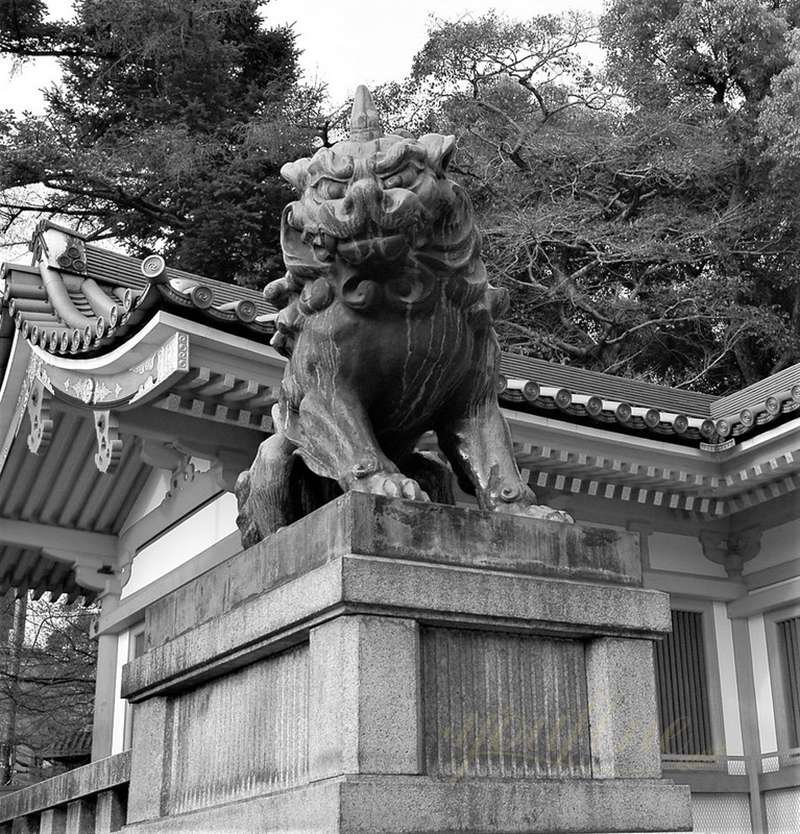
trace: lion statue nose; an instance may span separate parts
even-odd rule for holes
[[[381,186],[373,180],[363,178],[350,184],[343,199],[325,201],[319,208],[320,227],[337,238],[350,238],[363,234],[369,220],[376,216],[376,206],[381,205]]]
[[[369,218],[374,219],[382,204],[383,192],[379,183],[371,177],[357,180],[350,185],[343,201],[343,208],[350,217],[360,216],[362,223]]]

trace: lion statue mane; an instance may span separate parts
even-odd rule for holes
[[[433,431],[462,488],[475,495],[481,508],[570,522],[569,515],[540,505],[521,477],[514,459],[510,435],[497,401],[499,349],[492,322],[507,306],[507,293],[489,285],[468,195],[445,175],[455,149],[455,137],[429,133],[417,139],[395,134],[384,135],[368,89],[359,86],[354,100],[349,139],[282,167],[281,173],[301,195],[283,211],[280,234],[287,274],[266,286],[265,296],[280,309],[271,345],[289,359],[273,414],[274,434],[263,443],[250,470],[241,474],[236,486],[243,543],[248,546],[349,489],[405,499],[453,503],[449,471],[434,453],[415,451],[421,435]]]

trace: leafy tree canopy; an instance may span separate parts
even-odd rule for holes
[[[505,347],[558,361],[722,393],[740,387],[800,360],[800,232],[798,226],[800,155],[800,0],[612,0],[599,24],[579,13],[511,21],[496,13],[434,25],[408,79],[384,86],[375,96],[395,127],[456,133],[461,144],[454,171],[469,190],[486,233],[485,256],[493,279],[512,289],[513,313],[500,329]],[[214,4],[207,0],[81,0],[71,21],[48,22],[41,0],[0,0],[0,51],[17,56],[58,55],[64,79],[47,93],[47,114],[7,120],[0,130],[0,185],[5,187],[6,226],[15,224],[30,206],[18,198],[20,189],[42,183],[42,209],[68,216],[100,236],[116,237],[137,252],[159,247],[175,264],[216,277],[263,281],[280,268],[277,225],[280,208],[290,196],[276,176],[281,163],[308,151],[317,126],[320,93],[299,86],[292,32],[264,28],[255,0]],[[323,141],[332,141],[341,129],[342,111],[323,124]]]
[[[97,645],[90,635],[90,626],[97,613],[96,607],[50,599],[49,595],[35,600],[24,597],[15,601],[11,593],[0,597],[0,783],[34,780],[43,776],[40,766],[50,751],[67,741],[74,733],[91,728],[93,708]]]
[[[290,29],[265,29],[256,0],[233,0],[222,4],[206,0],[78,0],[72,21],[47,21],[42,0],[0,0],[0,51],[23,61],[37,56],[58,56],[63,70],[62,81],[46,91],[47,110],[42,116],[6,114],[0,133],[0,200],[6,231],[33,209],[69,218],[97,238],[114,237],[136,252],[162,250],[173,264],[224,280],[261,280],[280,268],[277,219],[288,194],[278,176],[280,164],[308,148],[320,92],[298,85],[297,50]],[[35,206],[18,199],[22,189],[41,185]]]
[[[586,15],[540,16],[520,24],[490,13],[474,20],[438,22],[415,60],[411,79],[391,88],[395,122],[458,134],[460,145],[455,171],[470,192],[486,233],[485,254],[492,279],[511,288],[515,304],[500,333],[506,348],[580,366],[723,393],[800,361],[800,294],[797,175],[800,153],[796,116],[800,107],[797,40],[799,4],[745,0],[615,0],[597,28]],[[607,50],[607,66],[592,65],[598,39]]]

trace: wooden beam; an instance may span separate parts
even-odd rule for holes
[[[0,541],[7,544],[32,548],[41,548],[55,558],[60,558],[66,561],[72,560],[59,554],[73,554],[73,556],[95,557],[112,565],[116,564],[117,544],[117,536],[77,530],[70,528],[0,517]]]
[[[644,571],[643,576],[644,586],[647,588],[688,597],[724,601],[733,601],[742,598],[745,593],[745,588],[742,582],[734,579],[649,569]]]
[[[118,413],[120,433],[158,442],[172,442],[200,457],[215,458],[222,449],[240,453],[243,457],[252,460],[260,443],[267,433],[257,428],[228,425],[221,429],[219,424],[197,417],[174,413],[149,407]]]
[[[800,577],[794,577],[783,581],[767,589],[751,591],[748,595],[728,604],[728,615],[731,619],[736,618],[748,618],[796,602],[800,594]]]

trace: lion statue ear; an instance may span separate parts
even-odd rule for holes
[[[439,169],[444,173],[452,160],[456,145],[455,135],[444,135],[432,133],[421,136],[418,141],[425,148],[428,159],[434,168]]]
[[[280,170],[281,176],[291,184],[295,188],[297,192],[302,194],[305,184],[310,158],[302,158],[296,161],[284,164]]]

